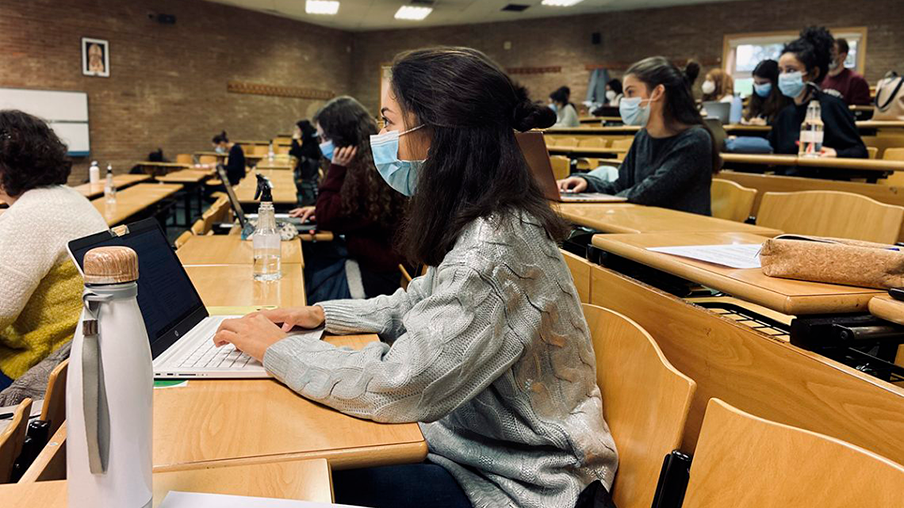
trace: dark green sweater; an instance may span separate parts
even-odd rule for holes
[[[629,202],[672,209],[711,216],[712,151],[712,140],[707,130],[699,126],[694,126],[675,136],[664,138],[652,138],[644,128],[638,132],[631,147],[619,169],[619,178],[612,183],[589,175],[578,175],[588,182],[588,192],[599,192],[626,197]]]

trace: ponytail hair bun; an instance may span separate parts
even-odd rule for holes
[[[693,60],[689,60],[686,65],[684,69],[684,75],[689,87],[693,87],[695,83],[698,78],[701,71],[701,67],[699,63]]]
[[[228,138],[225,130],[224,130],[219,134],[215,135],[212,139],[212,143],[217,144],[224,142],[228,142]]]
[[[517,101],[514,107],[512,118],[512,124],[513,128],[521,132],[525,132],[537,128],[547,128],[552,126],[556,121],[556,114],[551,108],[533,103],[529,98],[525,88],[516,85],[516,91]]]

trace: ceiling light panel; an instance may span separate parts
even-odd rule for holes
[[[410,20],[423,20],[434,10],[430,7],[423,7],[407,5],[399,8],[399,9],[395,14],[395,19]]]
[[[306,0],[305,11],[307,14],[328,15],[335,15],[338,13],[340,2],[333,0]]]

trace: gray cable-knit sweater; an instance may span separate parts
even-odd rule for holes
[[[583,488],[597,478],[609,489],[618,466],[615,446],[604,418],[600,391],[596,383],[594,350],[572,278],[555,243],[549,239],[542,227],[526,215],[514,213],[475,221],[467,227],[441,264],[393,295],[364,300],[335,301],[318,304],[325,310],[327,331],[338,334],[377,333],[383,340],[356,351],[293,335],[267,348],[263,363],[272,374],[302,395],[351,415],[383,422],[419,422],[431,452],[428,459],[445,467],[456,478],[475,507],[521,506],[528,507],[572,507]]]

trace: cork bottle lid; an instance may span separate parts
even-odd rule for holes
[[[87,252],[84,259],[84,280],[86,284],[112,284],[138,281],[138,260],[136,252],[128,247],[116,246],[108,247],[97,247]]]

